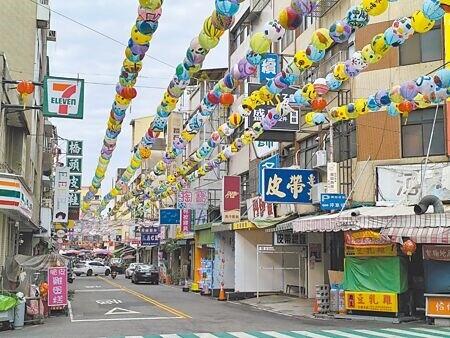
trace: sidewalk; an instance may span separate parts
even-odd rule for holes
[[[264,296],[260,296],[258,304],[257,297],[240,301],[238,303],[247,305],[252,306],[258,309],[271,312],[294,317],[315,318],[313,314],[314,299],[307,299],[283,295],[268,295]]]

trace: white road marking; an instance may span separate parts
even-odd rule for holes
[[[261,333],[269,335],[276,338],[291,338],[293,337],[274,331],[262,331]]]
[[[114,318],[94,319],[75,319],[70,321],[75,322],[89,322],[108,321],[125,321],[144,320],[160,320],[179,319],[184,319],[184,317],[143,317],[139,318]]]
[[[116,291],[124,292],[124,290],[120,289],[90,289],[86,290],[75,290],[75,293],[80,293],[101,292],[118,292]]]
[[[255,338],[255,336],[253,336],[244,332],[227,332],[227,333],[239,338]]]
[[[105,315],[114,315],[131,314],[137,314],[141,312],[139,312],[122,308],[116,307],[112,309],[105,313]]]
[[[363,333],[379,337],[392,338],[405,337],[409,337],[407,336],[401,336],[393,334],[390,334],[379,332],[368,330],[361,330],[357,329],[359,330],[354,330],[354,331]]]
[[[408,335],[410,335],[414,337],[419,337],[428,338],[431,336],[428,334],[421,333],[415,332],[413,332],[408,330]],[[393,329],[389,328],[387,329],[383,329],[383,331],[387,331],[395,333],[399,333],[401,334],[406,333],[402,330],[398,329]]]
[[[326,336],[315,333],[304,331],[291,331],[298,334],[303,335],[307,337],[316,338],[328,338],[330,337]]]
[[[216,338],[218,337],[210,333],[195,333],[195,335],[201,338]]]
[[[163,338],[179,338],[181,337],[176,334],[162,334],[164,335],[159,335]]]
[[[71,301],[68,301],[68,305],[69,315],[71,322],[73,322],[73,314],[71,305]]]
[[[429,328],[412,328],[412,330],[417,330],[423,332],[427,332],[435,334],[437,334],[441,335],[445,337],[450,337],[450,330],[449,332],[445,332],[440,330],[437,330]],[[444,328],[442,329],[448,330],[448,328]]]
[[[361,336],[360,335],[356,335],[351,333],[344,332],[337,330],[323,330],[323,332],[331,333],[336,335],[345,337],[350,338],[361,338]]]

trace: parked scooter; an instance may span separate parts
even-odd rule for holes
[[[114,279],[117,277],[117,271],[113,270],[112,272],[111,270],[111,278]]]

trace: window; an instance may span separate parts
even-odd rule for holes
[[[343,121],[334,125],[333,150],[334,162],[341,162],[346,160],[351,159],[357,156],[357,145],[356,124],[352,121]],[[329,150],[329,141],[327,141],[327,147]]]
[[[300,142],[300,161],[299,166],[300,164],[301,168],[310,169],[312,168],[312,161],[313,157],[318,149],[318,143],[316,140],[317,136],[315,134],[314,136],[306,138]]]
[[[283,51],[293,42],[294,38],[294,31],[290,30],[286,30],[286,32],[281,41],[281,51]]]
[[[246,24],[241,24],[241,25],[237,27],[235,31],[231,32],[230,37],[230,50],[229,54],[231,55],[244,41],[249,34],[250,30],[248,25]]]
[[[400,65],[409,65],[424,62],[428,62],[440,60],[442,59],[443,50],[442,35],[442,27],[440,22],[436,22],[434,28],[428,32],[423,34],[414,34],[407,42],[400,46],[399,50],[400,56]]]
[[[241,203],[242,203],[246,204],[246,200],[250,198],[251,196],[249,186],[249,173],[248,171],[240,175],[241,177]]]
[[[301,27],[302,25],[302,31],[306,31],[309,26],[313,25],[315,21],[315,17],[311,16],[313,15],[303,16],[303,21]]]
[[[401,137],[402,139],[402,157],[409,157],[426,156],[428,148],[435,112],[435,107],[426,109],[414,111],[410,113],[408,119],[402,117]],[[440,105],[437,115],[433,137],[430,150],[430,155],[441,155],[445,154],[444,135],[444,120],[443,107]]]

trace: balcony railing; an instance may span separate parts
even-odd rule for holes
[[[270,1],[271,0],[252,0],[251,3],[251,9],[250,7],[251,12],[255,12],[259,13],[260,12],[267,6]]]

